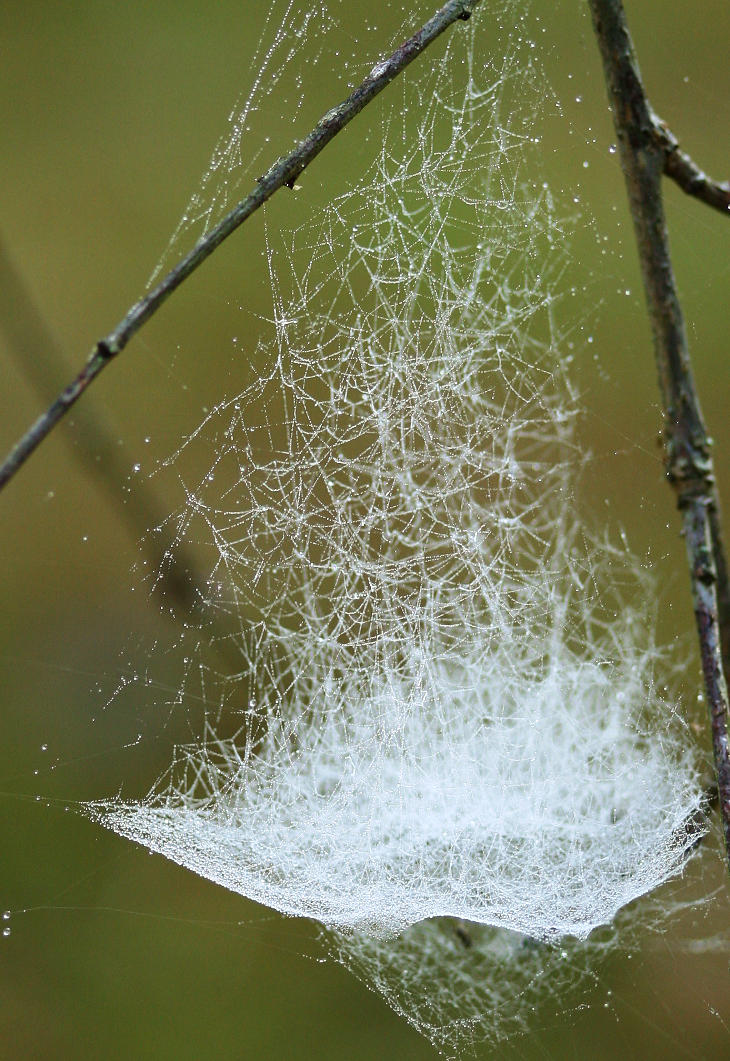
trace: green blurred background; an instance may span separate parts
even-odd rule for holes
[[[175,624],[132,569],[141,563],[137,484],[198,424],[207,408],[249,382],[248,361],[270,308],[263,234],[296,223],[304,207],[327,202],[362,170],[368,135],[376,142],[381,100],[336,141],[302,178],[300,193],[282,193],[183,287],[82,400],[111,438],[113,455],[102,453],[103,478],[90,466],[88,432],[79,416],[54,433],[0,498],[3,599],[0,641],[3,735],[0,753],[0,908],[10,912],[0,944],[0,1058],[432,1058],[434,1051],[345,970],[322,958],[315,925],[283,919],[104,832],[72,810],[75,800],[143,794],[168,761],[173,741],[189,737],[188,721],[159,714],[159,695],[142,688],[114,697],[131,664],[140,675],[154,643],[175,637]],[[250,86],[252,56],[268,13],[265,4],[222,2],[5,2],[0,9],[0,238],[43,323],[24,310],[3,265],[0,448],[5,452],[43,405],[20,361],[34,357],[29,336],[47,330],[39,386],[52,394],[141,293],[204,169],[236,97]],[[686,712],[703,723],[683,548],[656,441],[661,424],[650,342],[601,74],[587,14],[579,0],[561,0],[547,11],[544,60],[566,113],[544,158],[551,181],[582,202],[608,240],[602,257],[593,234],[576,240],[575,258],[596,262],[575,340],[575,370],[588,412],[582,431],[592,455],[582,495],[596,522],[624,527],[631,546],[657,573],[659,625],[663,640],[678,638],[687,658]],[[584,1010],[548,1002],[514,1057],[697,1058],[730,1056],[730,988],[727,887],[716,833],[688,872],[683,898],[714,894],[713,901],[678,915],[667,932],[647,934],[642,946],[608,964]],[[694,5],[637,1],[626,5],[653,106],[703,167],[720,178],[729,172],[730,9],[720,0]],[[704,411],[715,442],[720,493],[730,505],[730,364],[727,342],[730,225],[668,186],[667,201],[674,253]],[[348,15],[335,50],[361,74],[387,47],[403,22],[400,4]],[[346,93],[348,81],[331,55],[321,66],[309,65],[298,132]],[[252,142],[264,168],[291,139],[292,127],[275,94]],[[161,513],[174,501],[174,482],[148,482]],[[488,52],[490,13],[484,10],[480,29]],[[412,16],[414,27],[432,8],[419,1]],[[176,683],[160,663],[154,680]]]

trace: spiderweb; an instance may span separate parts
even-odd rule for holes
[[[325,926],[329,948],[443,1050],[454,1051],[483,1036],[496,1041],[520,1028],[543,982],[558,985],[587,971],[609,945],[617,912],[679,872],[698,831],[688,827],[701,809],[701,790],[682,727],[654,675],[669,666],[647,632],[642,579],[630,555],[587,530],[574,493],[581,457],[574,430],[580,408],[562,363],[566,328],[559,296],[571,221],[541,177],[533,115],[547,95],[531,42],[516,30],[499,41],[499,60],[476,62],[474,41],[487,10],[448,41],[445,55],[398,99],[373,167],[319,217],[269,248],[274,330],[262,373],[245,392],[218,405],[169,462],[179,472],[186,496],[174,519],[176,537],[212,547],[207,611],[240,662],[233,675],[217,676],[220,692],[200,743],[178,749],[170,772],[144,801],[96,803],[88,809],[101,823],[248,898]],[[217,726],[224,708],[237,707],[245,723],[231,739]],[[191,669],[212,681],[205,627]],[[181,469],[191,451],[203,455],[204,473],[188,478]]]
[[[188,249],[191,241],[202,237],[240,200],[245,181],[251,184],[258,166],[265,165],[271,152],[271,128],[265,105],[269,96],[275,91],[288,118],[287,135],[292,136],[299,127],[298,120],[304,107],[305,95],[302,91],[304,79],[303,42],[308,42],[308,63],[316,63],[324,43],[335,28],[335,22],[324,3],[283,0],[282,4],[267,5],[263,31],[251,58],[252,82],[248,91],[242,94],[228,115],[228,130],[217,143],[199,186],[192,194],[163,254],[149,280],[150,285],[156,281],[176,248]],[[322,42],[312,55],[312,42]]]

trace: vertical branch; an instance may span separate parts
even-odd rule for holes
[[[720,533],[719,512],[710,447],[693,380],[684,321],[672,267],[660,182],[667,166],[671,141],[651,108],[644,91],[621,0],[588,0],[603,62],[637,242],[645,292],[652,329],[664,414],[664,434],[667,477],[674,490],[683,523],[703,672],[711,719],[713,749],[727,854],[730,860],[730,762],[727,727],[728,693],[723,669],[718,608],[718,557],[721,577],[728,581]]]

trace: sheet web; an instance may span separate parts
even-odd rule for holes
[[[170,772],[145,801],[96,803],[88,809],[101,823],[248,898],[324,925],[329,949],[448,1054],[483,1038],[495,1042],[522,1029],[545,982],[555,991],[592,968],[616,935],[609,927],[624,907],[682,870],[703,796],[681,723],[656,683],[671,667],[646,630],[643,577],[635,560],[585,527],[575,496],[581,457],[574,433],[580,408],[566,373],[563,280],[571,221],[542,177],[534,128],[537,103],[548,98],[531,41],[516,29],[502,33],[491,61],[475,60],[474,35],[493,13],[486,7],[449,39],[444,56],[398,93],[376,164],[318,218],[288,236],[271,237],[272,333],[261,378],[242,394],[219,405],[168,462],[181,470],[190,452],[214,454],[203,475],[183,481],[185,501],[174,517],[178,538],[212,545],[207,613],[241,663],[231,675],[215,674],[206,661],[214,633],[192,632],[188,676],[206,673],[217,688],[201,742],[178,750]],[[218,709],[237,703],[246,722],[232,739],[220,735]]]

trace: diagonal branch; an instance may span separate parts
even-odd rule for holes
[[[155,288],[136,303],[112,332],[97,342],[82,370],[18,442],[0,467],[0,489],[9,481],[36,448],[106,366],[124,348],[135,333],[153,316],[163,303],[213,252],[232,233],[282,187],[292,187],[301,173],[338,133],[420,54],[456,21],[468,19],[479,0],[448,0],[416,33],[401,44],[388,59],[377,62],[366,78],[344,101],[327,112],[303,141],[286,156],[278,160],[257,182],[257,186],[174,267]]]
[[[664,432],[667,477],[673,488],[682,517],[703,672],[711,718],[712,738],[726,848],[730,860],[730,756],[727,727],[728,692],[723,668],[720,618],[727,636],[729,616],[718,614],[718,576],[726,582],[719,589],[727,591],[726,567],[720,532],[719,509],[710,446],[693,380],[685,327],[672,266],[660,184],[668,159],[666,144],[657,134],[657,121],[645,95],[621,0],[588,0],[602,57],[634,225],[653,336],[665,417]]]

